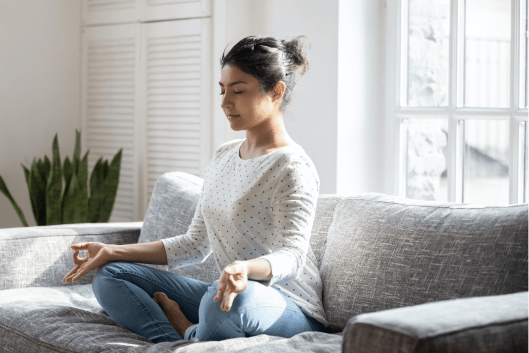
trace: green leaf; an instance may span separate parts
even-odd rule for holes
[[[48,179],[46,191],[46,213],[47,225],[51,225],[60,224],[61,220],[62,199],[62,172],[59,148],[57,135],[56,133],[53,143],[53,148],[52,146],[53,154],[50,175]]]
[[[15,209],[23,225],[23,226],[28,227],[28,224],[26,220],[22,211],[11,195],[2,177],[0,175],[0,190],[9,200]]]
[[[28,168],[21,164],[22,167],[24,171],[26,183],[28,187],[28,191],[29,190],[29,186],[30,170],[29,172]]]
[[[109,170],[109,167],[108,160],[104,160],[103,165],[103,174],[104,178],[106,178],[108,174]]]
[[[49,174],[45,161],[39,160],[37,163],[37,168],[39,172],[41,183],[39,187],[42,194],[42,198],[39,202],[39,216],[38,214],[39,219],[36,219],[37,225],[46,225],[47,220],[46,215],[46,191]]]
[[[83,196],[83,192],[76,174],[73,174],[71,180],[70,187],[67,194],[65,194],[63,203],[64,207],[63,212],[63,223],[67,224],[76,223],[85,223],[87,216],[88,201],[85,194]]]
[[[33,214],[36,222],[38,223],[39,215],[37,205],[37,196],[38,192],[35,191],[39,188],[36,184],[36,181],[33,174],[38,172],[37,171],[37,163],[35,159],[34,159],[31,166],[31,170],[29,170],[29,173],[27,181],[28,183],[28,191]]]
[[[122,149],[114,156],[114,157],[108,169],[104,182],[104,193],[105,199],[101,210],[100,217],[98,222],[107,222],[110,218],[114,203],[117,192],[119,181],[120,169],[122,154]]]
[[[51,165],[50,161],[46,155],[44,161],[44,166],[45,178],[42,179],[48,180],[49,176],[50,176],[51,166]]]
[[[88,190],[88,156],[89,152],[87,151],[80,163],[79,169],[77,174],[77,178],[80,190],[81,198],[78,203],[82,205],[82,209],[83,211],[79,214],[81,215],[80,222],[85,223],[89,221],[88,212],[88,205],[89,201]]]
[[[74,150],[73,161],[73,166],[74,166],[73,170],[76,175],[78,172],[79,167],[81,150],[80,141],[81,136],[80,131],[79,132],[76,128],[76,141]]]
[[[30,194],[30,198],[34,207],[34,211],[35,220],[37,225],[47,225],[46,214],[46,196],[47,180],[42,179],[42,174],[38,162],[34,161],[31,168],[30,175],[30,186],[29,190]]]
[[[63,174],[65,185],[64,194],[67,194],[71,179],[72,179],[73,172],[73,168],[72,164],[69,159],[69,157],[66,157],[63,166]]]
[[[94,223],[98,221],[100,213],[101,208],[103,204],[104,198],[104,166],[101,157],[97,162],[91,174],[90,181],[90,187],[89,212],[88,219],[89,217],[89,222]]]

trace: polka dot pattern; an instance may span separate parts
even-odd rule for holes
[[[206,170],[202,192],[193,220],[186,234],[163,240],[170,269],[201,263],[213,252],[219,271],[236,260],[241,261],[264,257],[270,263],[272,270],[272,279],[261,284],[272,286],[295,302],[302,310],[322,323],[327,324],[322,303],[322,284],[315,257],[309,244],[319,191],[319,177],[313,164],[301,146],[293,144],[256,158],[244,160],[239,156],[239,149],[244,141],[239,139],[225,143],[218,148]]]

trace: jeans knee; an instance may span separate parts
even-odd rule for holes
[[[217,293],[218,287],[218,281],[215,281],[208,289],[201,299],[200,309],[209,319],[216,320],[220,316],[224,317],[235,316],[240,316],[242,311],[246,310],[249,305],[252,305],[251,301],[252,301],[253,284],[249,281],[247,289],[237,295],[234,299],[231,307],[228,312],[222,311],[220,307],[222,300],[215,302],[213,300]]]
[[[110,278],[121,269],[120,263],[111,262],[101,266],[96,269],[96,273],[93,279],[92,284],[92,289],[96,295],[101,291],[105,290],[106,286],[104,282],[106,282],[105,279]]]

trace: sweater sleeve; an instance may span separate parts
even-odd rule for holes
[[[260,282],[267,286],[282,282],[287,282],[295,279],[299,276],[305,265],[311,232],[314,220],[317,201],[319,193],[319,179],[317,173],[309,168],[308,164],[301,162],[295,162],[286,167],[283,171],[271,201],[271,215],[273,220],[274,238],[274,248],[271,253],[260,257],[269,261],[272,271],[272,280]]]
[[[201,211],[201,206],[203,195],[203,188],[202,193],[198,203],[191,223],[186,233],[170,238],[162,239],[166,252],[169,269],[171,270],[182,267],[198,264],[204,262],[211,253],[212,250],[208,236],[206,226]]]

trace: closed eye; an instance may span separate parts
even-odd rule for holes
[[[244,91],[237,92],[236,91],[233,93],[238,94],[244,93],[242,92]],[[226,92],[221,92],[220,95],[224,95],[225,93]]]

